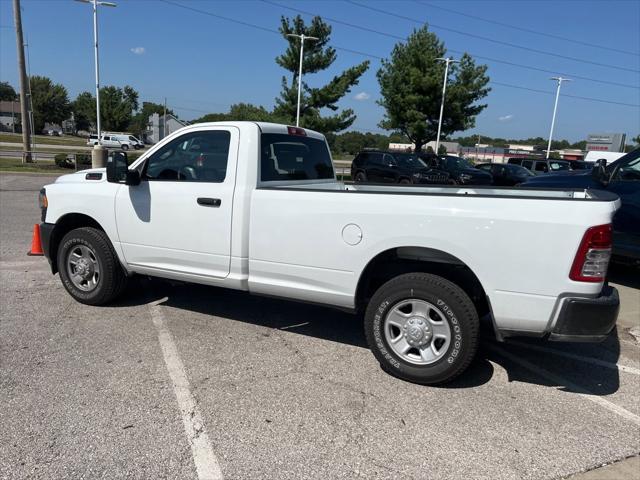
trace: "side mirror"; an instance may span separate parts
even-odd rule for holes
[[[605,159],[600,159],[596,161],[591,173],[592,178],[596,181],[605,185],[608,183],[608,175],[606,170],[607,160]]]
[[[113,152],[107,159],[106,171],[107,175],[107,181],[111,183],[123,183],[129,185],[138,185],[140,182],[140,173],[136,170],[129,170],[128,167],[127,154],[124,152]]]

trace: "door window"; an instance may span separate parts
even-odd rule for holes
[[[535,171],[542,172],[548,172],[548,164],[547,166],[546,162],[536,162],[535,165]]]
[[[533,164],[533,161],[531,160],[525,160],[522,162],[522,166],[528,169],[531,169]]]
[[[632,181],[640,181],[640,157],[624,165],[619,168],[618,169],[615,176],[615,180]]]
[[[146,163],[143,179],[151,180],[211,182],[218,183],[223,182],[226,176],[230,139],[230,132],[225,130],[189,132],[173,140],[152,155]]]

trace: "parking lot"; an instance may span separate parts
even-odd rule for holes
[[[425,387],[403,382],[384,373],[366,346],[359,317],[329,309],[214,288],[138,278],[130,284],[122,301],[109,307],[89,307],[72,301],[43,257],[27,257],[33,223],[38,222],[37,191],[54,176],[2,174],[0,178],[0,478],[289,478],[550,479],[565,477],[640,453],[640,343],[629,331],[640,318],[640,283],[636,272],[614,267],[611,280],[621,289],[622,307],[618,329],[603,344],[560,344],[523,339],[502,345],[486,339],[472,367],[456,382],[442,387]]]

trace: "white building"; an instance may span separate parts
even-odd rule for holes
[[[149,116],[149,122],[147,126],[147,130],[143,133],[143,142],[148,143],[155,144],[170,134],[187,125],[187,123],[182,121],[170,114],[166,114],[166,127],[165,124],[165,116],[155,113]]]

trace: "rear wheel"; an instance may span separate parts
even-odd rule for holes
[[[412,183],[410,179],[405,178],[401,178],[403,179],[400,179],[399,184],[410,184]]]
[[[125,151],[129,149],[129,146],[126,144],[122,144],[124,145],[121,145],[122,150],[126,150]]]
[[[477,312],[471,300],[460,287],[439,276],[423,273],[410,273],[393,278],[378,289],[369,303],[365,316],[365,333],[370,349],[385,371],[402,379],[421,384],[438,384],[450,381],[459,375],[469,366],[477,350],[479,323]]]
[[[355,176],[354,181],[358,183],[365,182],[367,181],[366,174],[362,171],[358,171]]]
[[[126,284],[126,277],[113,248],[107,236],[103,231],[89,227],[83,227],[68,232],[63,238],[59,246],[57,256],[58,269],[64,287],[74,299],[84,304],[97,305],[108,303],[120,295]]]

